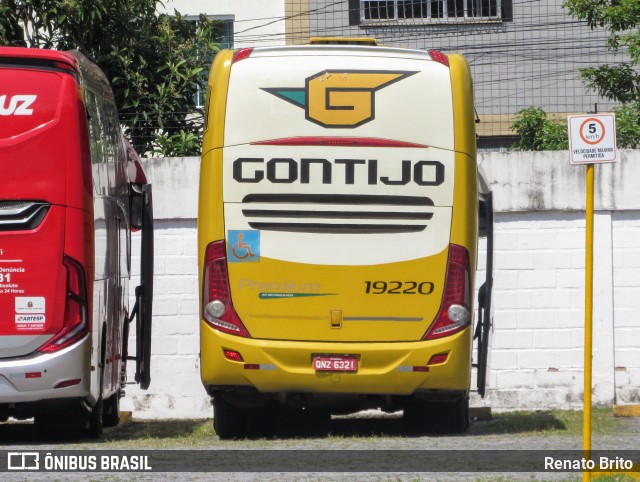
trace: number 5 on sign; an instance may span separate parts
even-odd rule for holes
[[[573,115],[568,117],[569,137],[570,159],[571,164],[587,164],[615,162],[617,155],[616,147],[615,124],[615,116],[612,114],[596,114],[594,115]]]

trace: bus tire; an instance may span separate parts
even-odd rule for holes
[[[413,400],[403,408],[403,423],[406,433],[410,435],[423,435],[432,432],[434,426],[437,422],[437,419],[433,411],[432,403],[422,400]]]
[[[116,392],[104,401],[103,408],[103,423],[104,427],[114,427],[118,425],[120,420],[120,406],[119,408],[120,393]]]
[[[93,438],[97,438],[101,436],[103,432],[103,395],[102,397],[104,382],[104,370],[106,354],[106,347],[105,343],[106,335],[106,328],[103,326],[103,334],[101,346],[101,360],[99,378],[99,385],[98,398],[90,413],[86,432],[89,437]]]
[[[403,420],[406,432],[413,435],[432,434],[453,434],[465,432],[469,427],[469,400],[468,396],[464,396],[457,400],[452,402],[446,402],[415,400],[404,408],[404,413]]]
[[[442,404],[441,411],[441,425],[439,428],[438,433],[452,434],[465,432],[469,427],[469,400],[468,396],[465,396],[460,399],[453,402]]]
[[[221,440],[229,440],[242,438],[246,437],[247,429],[246,409],[236,407],[230,403],[221,395],[218,394],[213,397],[213,426],[216,433]]]
[[[101,396],[97,403],[93,408],[89,416],[89,420],[87,432],[87,435],[92,438],[97,438],[101,436],[103,432],[103,401]]]
[[[247,438],[255,439],[262,438],[273,438],[278,430],[279,420],[279,408],[277,402],[272,400],[259,407],[251,408],[245,410],[246,414],[247,424],[246,434]]]

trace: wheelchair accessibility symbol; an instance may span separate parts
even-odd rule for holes
[[[260,231],[253,230],[247,231],[238,231],[230,230],[227,235],[228,243],[228,262],[256,262],[260,260]]]

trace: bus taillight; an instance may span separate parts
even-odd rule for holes
[[[204,260],[202,313],[204,321],[214,328],[223,332],[244,337],[251,337],[242,323],[233,306],[230,293],[227,266],[225,241],[214,241],[207,246]]]
[[[445,285],[442,304],[439,312],[434,322],[423,339],[435,339],[454,334],[464,329],[470,322],[470,264],[468,251],[463,247],[450,243]]]
[[[87,297],[86,280],[83,268],[78,262],[67,256],[64,256],[63,263],[67,271],[66,295],[63,327],[56,335],[37,350],[41,352],[51,352],[59,350],[79,340],[88,333],[87,308]]]
[[[237,62],[245,59],[249,57],[253,51],[253,48],[244,48],[235,51],[232,58],[232,63],[236,63]]]
[[[448,67],[449,67],[449,60],[446,54],[436,50],[429,50],[428,52],[430,56],[433,60],[442,64]]]

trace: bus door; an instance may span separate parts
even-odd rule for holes
[[[474,338],[477,342],[477,361],[474,365],[477,370],[477,390],[480,396],[484,398],[486,390],[486,377],[488,357],[489,340],[489,336],[492,329],[492,320],[491,307],[493,278],[492,274],[493,268],[493,204],[491,191],[480,195],[479,210],[479,233],[481,237],[486,237],[486,277],[484,282],[478,291],[478,318]]]
[[[148,183],[141,166],[140,160],[132,146],[127,141],[128,173],[130,198],[131,230],[141,232],[140,273],[140,285],[136,287],[135,292],[136,301],[131,314],[130,323],[135,317],[136,345],[136,352],[134,356],[128,356],[126,348],[123,356],[136,361],[135,380],[141,388],[146,390],[150,383],[151,332],[152,328],[153,270],[154,247],[153,232],[152,186]],[[129,329],[127,325],[124,337],[126,345]]]

